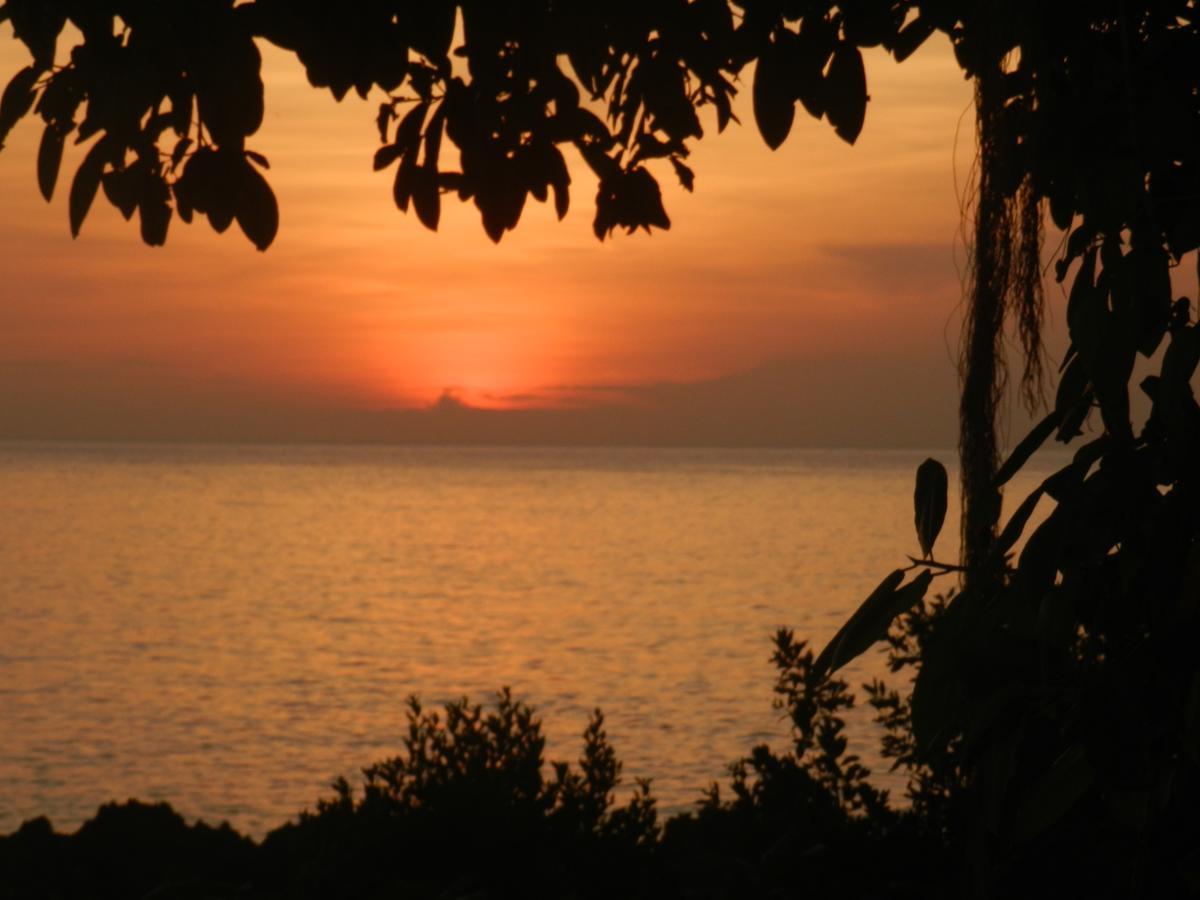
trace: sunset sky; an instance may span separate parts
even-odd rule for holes
[[[486,237],[474,206],[449,202],[436,235],[393,207],[389,173],[372,173],[375,103],[311,90],[294,58],[266,47],[267,121],[247,145],[267,155],[283,221],[276,243],[262,255],[235,228],[219,237],[205,224],[173,220],[166,248],[148,249],[108,203],[98,200],[77,241],[69,236],[65,194],[80,155],[70,149],[53,203],[41,200],[33,173],[41,122],[26,118],[0,153],[0,437],[514,441],[944,446],[953,443],[960,274],[964,263],[959,204],[973,154],[970,91],[940,35],[901,66],[880,51],[868,52],[869,105],[865,130],[854,148],[801,112],[786,145],[772,154],[754,128],[745,73],[738,110],[743,123],[719,135],[711,118],[693,156],[696,193],[684,193],[665,164],[658,171],[673,229],[598,242],[591,232],[595,180],[574,159],[571,212],[561,224],[547,205],[527,205],[520,226],[497,246]],[[0,25],[0,76],[25,65],[25,49]]]

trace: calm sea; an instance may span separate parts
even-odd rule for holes
[[[861,451],[317,448],[0,444],[0,834],[44,813],[60,828],[73,828],[109,798],[167,799],[188,817],[223,820],[259,836],[327,794],[330,780],[400,751],[409,694],[432,706],[463,695],[485,702],[503,684],[536,707],[545,725],[551,759],[575,759],[590,709],[601,707],[627,778],[649,777],[665,812],[686,808],[755,742],[786,746],[787,729],[772,706],[771,635],[783,625],[821,645],[887,571],[913,552],[912,478],[923,451]],[[877,762],[868,714],[856,717],[856,747]],[[953,558],[957,523],[952,512],[938,554]],[[883,670],[872,657],[849,671],[855,683]]]

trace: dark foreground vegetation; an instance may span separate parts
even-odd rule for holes
[[[909,776],[906,804],[871,786],[868,770],[848,751],[841,714],[856,702],[845,682],[828,678],[824,661],[784,629],[775,638],[777,707],[790,719],[792,746],[782,754],[761,745],[732,765],[725,790],[713,783],[693,812],[659,822],[649,782],[619,791],[621,766],[597,710],[588,726],[577,764],[545,763],[542,728],[532,709],[503,690],[487,709],[462,700],[434,713],[409,700],[409,733],[400,754],[364,770],[361,785],[335,780],[332,795],[257,842],[226,825],[189,824],[167,804],[109,803],[72,834],[57,833],[45,818],[32,819],[0,841],[0,898],[160,898],[788,898],[1125,897],[1174,898],[1200,894],[1200,847],[1195,812],[1200,795],[1199,767],[1181,759],[1172,784],[1153,795],[1135,790],[1095,789],[1095,773],[1067,788],[1046,777],[1021,785],[1022,772],[1037,760],[1008,759],[1012,783],[1000,798],[964,768],[975,734],[926,752],[913,740],[911,677],[900,692],[878,681],[864,686],[882,729],[882,755]],[[885,644],[891,672],[909,675],[947,621],[948,603],[920,602],[890,625]],[[1127,753],[1141,723],[1114,718],[1104,724],[1112,755]],[[1135,757],[1122,763],[1128,771],[1147,762]],[[981,871],[988,872],[988,885],[971,884]]]
[[[58,834],[44,817],[29,821],[0,841],[0,898],[447,897],[896,897],[949,895],[956,869],[941,853],[951,844],[938,818],[946,816],[924,774],[913,771],[918,806],[899,813],[867,782],[867,772],[847,750],[840,713],[854,702],[843,683],[814,678],[813,653],[782,631],[776,641],[779,703],[793,722],[793,748],[780,756],[761,746],[733,766],[726,793],[713,784],[695,812],[659,822],[648,782],[619,792],[621,766],[597,712],[583,735],[583,750],[577,764],[544,763],[544,739],[534,711],[505,691],[486,709],[463,700],[433,713],[410,700],[409,731],[401,754],[364,770],[361,786],[337,779],[331,796],[256,843],[228,826],[190,825],[167,804],[108,803],[73,834]],[[871,697],[890,724],[888,752],[903,745],[899,715],[879,686]]]

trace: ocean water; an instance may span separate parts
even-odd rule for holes
[[[912,477],[922,451],[372,448],[0,444],[0,834],[41,813],[71,829],[110,799],[169,800],[180,812],[261,835],[327,795],[330,780],[400,751],[409,694],[432,706],[466,695],[485,702],[504,684],[539,711],[552,759],[575,760],[590,710],[601,707],[627,781],[646,776],[665,813],[688,809],[733,760],[759,742],[785,748],[788,729],[772,705],[771,635],[781,625],[821,646],[882,577],[917,549],[912,523]],[[879,763],[869,711],[852,714],[853,745],[897,794],[903,786]],[[852,684],[884,671],[880,658],[869,654],[847,670]],[[936,554],[953,560],[958,526],[953,504]],[[1050,464],[1042,461],[1009,494],[1019,499]]]

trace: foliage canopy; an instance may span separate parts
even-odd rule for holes
[[[169,4],[123,0],[11,0],[0,9],[34,59],[9,82],[0,114],[0,140],[32,109],[45,125],[37,168],[40,188],[49,200],[58,179],[64,141],[92,142],[71,184],[69,208],[71,232],[77,234],[100,187],[127,219],[138,213],[145,242],[161,245],[174,212],[187,222],[200,212],[219,233],[235,220],[260,250],[271,244],[279,213],[262,170],[267,162],[248,145],[262,123],[265,99],[258,39],[295,53],[312,83],[340,100],[353,90],[365,98],[379,91],[377,170],[395,165],[394,202],[436,230],[444,194],[474,202],[493,241],[517,225],[527,199],[552,200],[560,219],[570,204],[570,180],[563,149],[573,147],[597,179],[594,231],[600,238],[621,228],[670,227],[657,181],[645,163],[665,159],[687,190],[694,186],[687,145],[704,134],[698,111],[711,105],[721,130],[733,119],[734,80],[746,65],[760,58],[753,91],[755,117],[769,146],[779,146],[791,128],[797,100],[853,143],[863,126],[867,97],[861,46],[885,45],[906,56],[933,29],[926,19],[904,28],[905,5],[821,4],[801,16],[802,4],[747,4],[739,10],[720,0],[585,5],[542,2],[363,2],[333,12],[323,4],[265,0],[190,0]],[[56,48],[69,22],[82,38],[61,65]],[[442,150],[447,139],[458,155]]]

